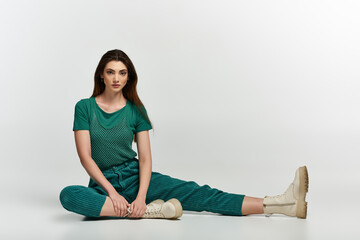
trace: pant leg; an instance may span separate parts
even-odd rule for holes
[[[214,188],[212,188],[208,185],[201,186],[193,181],[187,181],[165,175],[158,172],[152,172],[146,199],[146,204],[147,204],[156,199],[162,199],[166,201],[172,198],[176,198],[182,203],[183,210],[196,211],[200,212],[205,211],[227,215],[232,215],[239,216],[243,214],[241,210],[243,201],[245,195],[230,193]],[[131,161],[127,168],[121,169],[124,187],[122,193],[131,199],[135,199],[137,195],[139,187],[139,176],[138,161]]]
[[[176,198],[182,203],[183,210],[196,211],[205,211],[228,215],[242,215],[242,211],[241,211],[244,195],[229,193],[223,191],[216,188],[212,188],[208,185],[200,185],[193,181],[187,181],[171,177],[157,172],[152,172],[152,179],[149,188],[149,198],[155,199],[160,198],[165,201],[171,198]]]
[[[106,191],[104,190],[98,185],[90,177],[88,187],[83,186],[79,185],[71,185],[64,188],[62,190],[59,197],[62,205],[66,210],[86,216],[91,217],[99,217],[102,208],[108,195]],[[122,188],[119,183],[122,182],[121,176],[115,172],[115,167],[107,170],[103,171],[105,177],[114,187],[118,192],[121,192]]]
[[[64,188],[62,190],[59,197],[62,205],[66,210],[80,214],[86,216],[92,217],[96,217],[100,216],[101,209],[104,204],[107,196],[94,188],[77,185],[72,185]]]

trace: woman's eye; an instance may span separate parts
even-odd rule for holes
[[[110,74],[113,72],[109,71],[106,73]]]
[[[126,75],[126,72],[123,72],[120,74],[125,75]]]

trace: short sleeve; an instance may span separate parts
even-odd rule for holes
[[[81,100],[77,102],[75,106],[74,117],[73,127],[73,131],[76,130],[89,130],[89,122],[88,115],[86,109],[87,109],[86,106],[85,102],[82,100]]]
[[[143,131],[152,129],[152,127],[151,125],[137,109],[136,107],[135,107],[137,111],[136,112],[135,133]],[[147,112],[144,106],[141,107],[141,108],[146,116],[147,117],[148,117]]]

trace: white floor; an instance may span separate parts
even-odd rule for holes
[[[90,219],[63,209],[58,200],[57,192],[49,192],[45,195],[38,195],[38,199],[26,197],[27,191],[12,198],[2,198],[1,203],[1,228],[0,239],[88,239],[185,239],[274,239],[360,239],[360,222],[358,216],[360,208],[358,202],[359,195],[351,186],[347,188],[337,188],[337,193],[333,194],[330,186],[319,189],[312,189],[307,196],[308,206],[308,218],[304,220],[280,215],[273,215],[269,217],[262,215],[255,215],[243,217],[227,216],[206,212],[195,212],[185,211],[182,217],[178,220],[148,219],[116,219],[112,218]]]

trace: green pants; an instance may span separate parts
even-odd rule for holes
[[[244,195],[229,193],[213,188],[208,185],[199,186],[195,181],[186,181],[175,178],[156,172],[152,172],[151,178],[145,202],[147,204],[156,199],[161,199],[166,201],[172,198],[177,198],[182,204],[183,210],[196,211],[200,212],[205,211],[227,215],[243,215],[241,211]],[[99,217],[102,208],[108,195],[100,186],[96,184],[94,180],[90,178],[88,187],[77,185],[71,185],[62,189],[59,196],[61,204],[66,210],[86,216],[93,217]],[[122,164],[103,171],[104,175],[120,195],[121,195],[130,203],[134,201],[138,193],[139,185],[139,164],[138,159],[134,159],[127,161]]]

